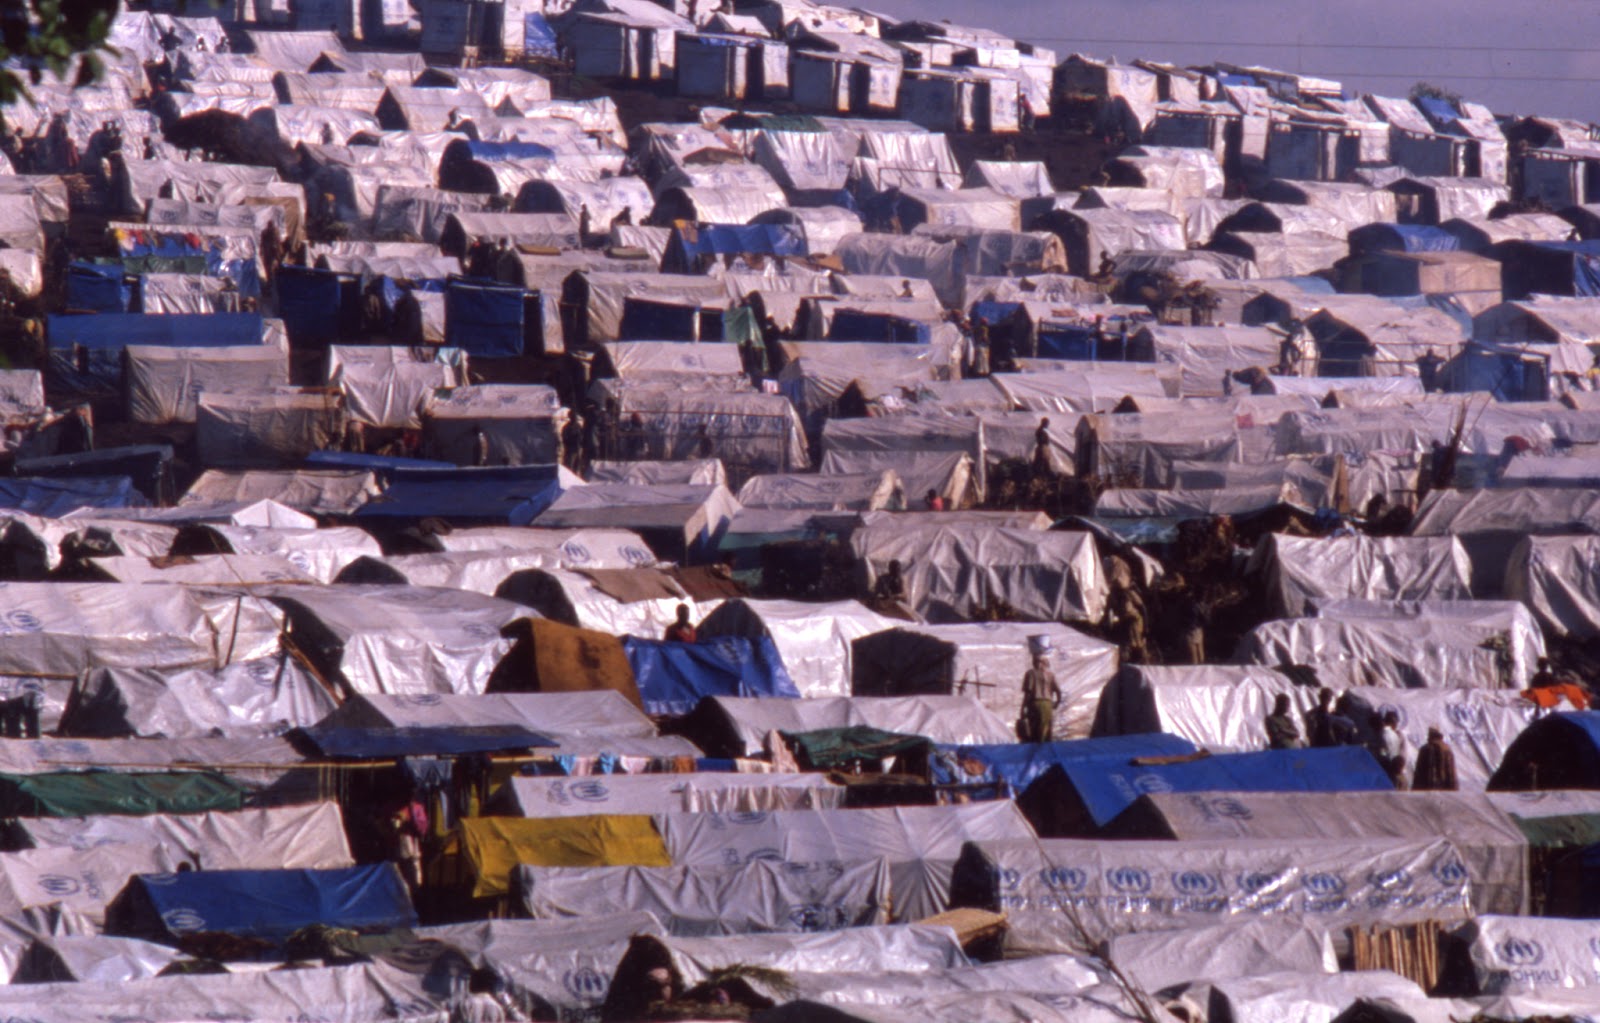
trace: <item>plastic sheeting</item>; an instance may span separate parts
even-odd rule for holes
[[[31,818],[18,821],[17,839],[33,848],[86,850],[163,844],[199,870],[328,869],[354,865],[345,838],[341,813],[336,803],[324,803],[188,815],[101,816],[85,818]]]
[[[154,977],[171,964],[184,958],[176,950],[145,941],[96,935],[55,935],[37,938],[26,949],[11,980],[13,984],[61,982],[85,982],[111,984]]]
[[[954,902],[1005,912],[1009,921],[1004,940],[1007,957],[1078,951],[1085,941],[1106,941],[1124,934],[1293,916],[1333,929],[1362,924],[1395,925],[1470,916],[1469,878],[1458,850],[1444,838],[1410,840],[1169,842],[1048,840],[1036,842],[977,842],[969,846],[956,870]]]
[[[623,483],[645,486],[661,484],[674,485],[727,485],[726,472],[719,458],[694,461],[611,462],[603,460],[591,463],[587,479],[592,483]],[[619,565],[602,567],[624,567]]]
[[[644,775],[580,778],[512,777],[492,800],[491,810],[529,818],[584,816],[596,814],[703,813],[751,814],[782,810],[841,809],[847,790],[819,774],[748,774],[695,773],[686,775]]]
[[[223,392],[202,393],[197,397],[196,434],[201,461],[208,466],[252,466],[275,467],[301,460],[312,451],[337,446],[343,435],[343,403],[326,395],[288,391],[228,394]]]
[[[1529,611],[1513,602],[1432,600],[1416,602],[1329,603],[1319,608],[1319,618],[1265,622],[1244,636],[1236,652],[1235,663],[1268,665],[1297,664],[1314,666],[1323,684],[1339,688],[1354,685],[1405,688],[1525,688],[1534,671],[1534,660],[1544,652],[1543,640]]]
[[[314,515],[349,515],[366,501],[379,493],[376,474],[370,471],[354,471],[302,469],[293,471],[248,470],[232,472],[225,470],[206,470],[185,493],[179,504],[239,503],[246,504],[269,499],[299,511]]]
[[[422,409],[424,456],[464,465],[477,464],[477,438],[481,435],[488,446],[484,465],[532,465],[558,463],[562,454],[560,434],[567,416],[553,387],[535,384],[486,384],[461,386],[446,393],[434,393]]]
[[[98,926],[104,919],[105,909],[129,878],[141,872],[175,870],[182,857],[179,851],[155,842],[89,849],[51,848],[0,854],[0,918],[13,921],[29,908],[52,906],[84,916]]]
[[[382,551],[376,540],[362,529],[349,526],[297,529],[219,523],[198,527],[221,552],[243,555],[281,555],[320,583],[330,583],[346,565],[362,556],[376,556]]]
[[[733,696],[743,698],[797,698],[801,696],[784,670],[775,646],[769,638],[707,637],[696,643],[677,643],[627,636],[622,640],[646,712],[659,715],[686,714],[705,696]]]
[[[1468,959],[1477,990],[1486,994],[1546,991],[1553,989],[1590,989],[1600,983],[1595,967],[1595,942],[1600,939],[1600,930],[1593,921],[1567,920],[1525,917],[1509,914],[1483,915],[1459,929],[1459,935],[1468,945]]]
[[[88,1019],[106,1023],[136,1013],[144,1019],[173,1021],[222,1017],[263,1023],[315,1014],[326,1015],[329,1006],[339,1006],[339,1020],[396,1019],[412,1023],[440,1023],[449,1016],[445,998],[430,994],[424,972],[379,961],[360,965],[283,971],[168,976],[114,983],[27,984],[0,988],[0,1002],[9,1013],[21,1013],[40,1023],[82,1023]]]
[[[770,639],[776,646],[788,675],[802,697],[843,696],[849,693],[851,673],[851,640],[894,626],[895,621],[878,614],[857,602],[805,603],[791,601],[735,599],[725,603],[700,623],[699,634],[706,638],[724,635]]]
[[[600,345],[615,377],[627,384],[644,384],[655,386],[667,383],[682,384],[693,388],[732,391],[751,391],[750,378],[744,367],[739,348],[735,345],[644,341],[616,341]]]
[[[905,922],[923,919],[949,908],[950,881],[957,857],[966,842],[1032,838],[1032,830],[1010,801],[944,806],[777,812],[769,814],[720,814],[664,815],[654,818],[673,863],[680,866],[728,865],[766,860],[790,864],[826,861],[857,861],[881,858],[889,860],[894,920]]]
[[[512,881],[525,911],[533,919],[577,918],[643,911],[667,922],[673,936],[694,937],[769,932],[823,932],[849,927],[880,926],[888,922],[891,898],[889,864],[883,859],[852,862],[797,863],[756,860],[727,866],[571,868],[519,867]]]
[[[613,484],[592,484],[567,490],[534,521],[542,528],[587,526],[632,528],[672,538],[663,556],[691,557],[709,550],[738,509],[737,501],[721,486],[654,485],[650,487]]]
[[[1013,608],[1018,616],[1043,621],[1099,621],[1104,613],[1109,590],[1091,534],[1002,529],[975,524],[950,523],[909,529],[902,525],[870,526],[856,531],[851,538],[852,553],[865,564],[870,587],[894,559],[903,566],[908,605],[932,621],[960,622],[974,619],[985,608],[1001,601]]]
[[[420,411],[435,389],[456,387],[466,381],[467,361],[465,354],[455,349],[333,345],[328,348],[327,382],[344,394],[346,408],[351,418],[371,426],[414,429],[421,426]]]
[[[1264,917],[1255,920],[1186,927],[1180,930],[1121,934],[1102,944],[1101,953],[1141,989],[1154,993],[1178,984],[1203,979],[1218,980],[1292,971],[1302,976],[1340,972],[1330,934],[1314,922]]]
[[[177,586],[58,582],[54,583],[8,583],[0,587],[0,632],[6,639],[0,646],[0,674],[53,677],[74,676],[93,667],[144,668],[174,670],[221,667],[230,659],[245,660],[275,652],[281,616],[258,601],[240,600],[231,592]]]
[[[1600,634],[1600,574],[1595,567],[1600,556],[1600,536],[1531,536],[1523,539],[1514,549],[1506,570],[1506,591],[1508,596],[1525,604],[1550,634],[1562,637],[1587,638]]]
[[[770,700],[754,698],[711,697],[697,709],[688,727],[711,755],[740,757],[761,755],[771,732],[797,733],[825,729],[864,727],[906,735],[922,736],[937,744],[956,745],[1008,743],[1014,740],[1014,731],[970,696],[904,696],[898,697],[809,698],[800,700]]]
[[[267,391],[290,384],[286,353],[275,346],[256,345],[207,348],[160,347],[129,345],[126,350],[125,376],[129,416],[135,422],[155,424],[196,422],[201,396],[230,390]]]
[[[1087,738],[1101,691],[1117,671],[1118,650],[1113,644],[1091,638],[1063,624],[982,622],[977,624],[907,625],[853,642],[853,691],[859,694],[965,693],[970,687],[981,703],[1003,722],[1018,721],[1022,707],[1021,680],[1032,665],[1031,645],[1040,638],[1048,643],[1046,657],[1064,696],[1055,716],[1055,736],[1062,739]]]
[[[855,234],[841,237],[833,253],[847,273],[921,279],[931,282],[942,304],[952,308],[959,306],[964,282],[964,266],[958,246],[953,242],[940,242],[916,236]]]
[[[775,508],[832,511],[866,511],[892,508],[898,501],[905,498],[899,479],[890,469],[877,473],[824,475],[806,474],[755,476],[746,481],[737,497],[744,508]]]
[[[1470,599],[1471,566],[1464,547],[1454,537],[1380,537],[1356,536],[1309,538],[1274,533],[1256,548],[1251,567],[1266,595],[1268,615],[1285,618],[1303,616],[1311,606],[1331,599],[1404,600],[1441,600]]]
[[[512,644],[500,631],[515,620],[529,616],[532,612],[509,602],[464,591],[408,586],[346,586],[336,589],[286,588],[272,597],[289,617],[292,635],[301,635],[303,650],[309,646],[325,676],[339,681],[351,694],[439,694],[484,692],[490,674]]]
[[[1266,793],[1148,794],[1117,822],[1117,837],[1174,839],[1179,841],[1413,839],[1447,838],[1457,848],[1470,877],[1474,912],[1516,914],[1528,911],[1530,898],[1528,841],[1516,824],[1484,795],[1452,792],[1365,792],[1361,793]]]
[[[301,929],[316,924],[359,931],[386,931],[415,924],[417,919],[404,882],[393,863],[318,870],[210,870],[135,876],[107,910],[107,933],[176,944],[189,934],[210,932],[282,942]]]
[[[294,660],[285,655],[276,658],[237,662],[218,670],[201,669],[175,672],[141,669],[95,668],[75,686],[58,729],[63,736],[117,737],[130,736],[154,738],[220,735],[277,735],[291,728],[313,725],[335,707],[333,697]]]

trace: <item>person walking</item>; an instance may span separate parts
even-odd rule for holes
[[[1048,742],[1052,738],[1054,709],[1061,703],[1062,695],[1059,685],[1049,668],[1045,653],[1034,653],[1032,666],[1025,674],[1022,682],[1023,704],[1017,726],[1019,741],[1037,743]]]
[[[1264,720],[1268,741],[1268,748],[1272,750],[1303,749],[1306,744],[1293,717],[1290,699],[1287,694],[1281,693],[1275,697],[1273,710]]]

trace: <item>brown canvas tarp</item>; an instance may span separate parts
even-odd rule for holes
[[[506,627],[505,634],[515,640],[515,645],[496,668],[488,686],[488,692],[564,692],[614,690],[642,708],[633,673],[620,640],[606,633],[578,628],[543,619],[521,619]]]

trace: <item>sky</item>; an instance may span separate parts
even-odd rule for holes
[[[1600,4],[1590,0],[1361,0],[1211,0],[1006,0],[997,4],[969,0],[869,0],[859,6],[896,17],[951,21],[995,30],[1054,49],[1061,58],[1072,52],[1131,60],[1141,58],[1193,65],[1215,61],[1260,65],[1333,79],[1356,91],[1403,97],[1418,80],[1440,85],[1503,114],[1538,114],[1600,122]]]

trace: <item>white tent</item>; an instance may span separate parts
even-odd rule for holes
[[[856,861],[883,858],[890,862],[894,920],[904,922],[920,920],[949,908],[950,879],[964,843],[1012,840],[1033,841],[1031,828],[1012,802],[1000,801],[942,806],[916,806],[864,809],[776,811],[766,815],[712,814],[661,814],[654,819],[674,865],[716,865],[777,857],[785,862]]]
[[[948,693],[973,695],[1003,722],[1017,722],[1022,708],[1021,680],[1031,666],[1035,648],[1042,648],[1064,696],[1054,718],[1056,737],[1063,739],[1087,738],[1103,688],[1117,673],[1118,647],[1058,623],[986,622],[944,625],[906,625],[853,641],[853,691],[857,694]]]
[[[285,654],[277,657],[235,662],[218,669],[201,668],[175,671],[133,668],[95,668],[82,677],[74,687],[58,729],[62,735],[101,737],[176,737],[226,735],[255,736],[280,734],[290,728],[313,725],[335,707],[334,697],[297,662]]]
[[[967,745],[1011,742],[1015,736],[1010,724],[999,719],[972,696],[924,695],[892,697],[810,697],[799,700],[732,697],[708,697],[695,712],[697,734],[705,740],[709,751],[728,756],[758,756],[765,749],[772,732],[796,732],[860,726],[924,737],[940,745]]]
[[[126,348],[125,378],[129,417],[135,422],[155,424],[196,422],[201,395],[219,395],[229,391],[266,392],[289,386],[288,354],[276,345],[205,347],[174,347],[131,345]]]
[[[342,392],[349,416],[359,422],[378,427],[419,427],[421,408],[435,389],[456,387],[466,381],[467,357],[461,350],[435,347],[413,348],[394,346],[333,346],[328,347],[326,382]]]
[[[1289,914],[1316,917],[1326,926],[1388,925],[1468,918],[1471,912],[1468,874],[1458,850],[1443,837],[1405,839],[1168,841],[1102,841],[1068,840],[977,842],[968,846],[953,881],[969,904],[1006,913],[1005,952],[1012,957],[1068,952],[1127,933],[1168,930]]]
[[[1277,617],[1305,616],[1311,606],[1331,600],[1350,598],[1373,600],[1470,600],[1470,564],[1464,547],[1453,537],[1370,537],[1362,535],[1314,538],[1272,534],[1256,547],[1249,570],[1259,581],[1266,596],[1267,613]]]
[[[887,570],[891,560],[903,565],[908,605],[932,621],[967,621],[981,616],[983,609],[1004,603],[1018,616],[1041,621],[1099,621],[1104,613],[1109,592],[1093,537],[1086,533],[999,529],[976,523],[931,524],[914,529],[892,523],[858,529],[851,537],[852,552],[865,566],[869,586]]]
[[[270,391],[232,393],[217,391],[200,394],[196,400],[196,437],[202,462],[207,466],[274,467],[302,460],[312,451],[337,447],[344,433],[344,407],[338,396],[278,388]]]
[[[189,814],[110,815],[85,818],[31,818],[18,822],[18,837],[28,848],[84,850],[103,847],[165,845],[199,870],[319,870],[351,866],[354,862],[346,839],[342,815],[337,802],[315,802],[301,805]]]
[[[465,591],[393,586],[344,586],[336,588],[284,588],[272,597],[289,619],[290,634],[315,659],[323,676],[342,685],[347,693],[447,694],[484,692],[491,672],[513,644],[500,631],[515,620],[530,616],[529,610],[509,602]]]
[[[751,638],[768,637],[773,641],[793,682],[803,697],[846,696],[850,690],[853,639],[894,627],[895,622],[855,601],[808,603],[784,600],[735,599],[726,602],[699,624],[699,633],[704,636],[730,635]]]
[[[193,483],[180,500],[180,504],[205,505],[215,503],[233,503],[246,504],[268,499],[310,515],[349,515],[381,491],[375,473],[365,470],[317,469],[280,470],[231,470],[208,469]]]
[[[457,387],[449,392],[432,394],[422,410],[423,452],[428,457],[461,465],[479,464],[478,437],[482,437],[486,446],[485,465],[522,465],[551,464],[561,460],[561,431],[569,416],[553,387],[536,384],[483,384]]]
[[[845,788],[816,773],[736,774],[702,773],[690,775],[635,775],[593,779],[513,777],[491,799],[490,807],[494,812],[526,818],[543,818],[609,814],[698,813],[763,813],[777,810],[840,809],[844,803]]]

